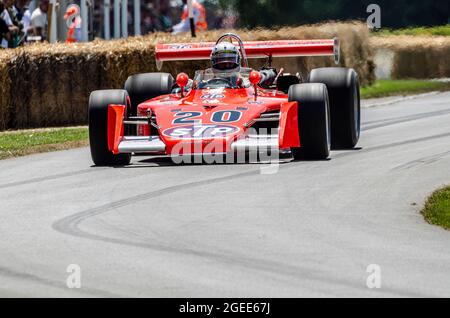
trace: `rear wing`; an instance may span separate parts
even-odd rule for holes
[[[340,55],[340,43],[338,38],[326,40],[287,40],[265,41],[248,41],[243,43],[247,58],[291,57],[314,56],[333,56],[337,65],[339,63]],[[184,43],[162,44],[157,44],[155,51],[155,56],[158,69],[162,68],[162,62],[167,61],[198,60],[209,60],[212,49],[216,43],[214,42],[206,42],[204,43]],[[237,42],[235,45],[238,46]]]

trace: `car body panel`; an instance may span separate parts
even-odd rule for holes
[[[281,111],[284,115],[280,115],[281,131],[279,142],[285,148],[300,146],[297,123],[297,102],[289,103],[286,94],[273,90],[266,90],[258,88],[258,95],[254,94],[254,88],[239,88],[235,89],[223,88],[192,90],[182,97],[181,94],[174,94],[166,95],[146,101],[138,106],[138,112],[142,117],[151,112],[156,118],[159,136],[166,146],[165,153],[170,155],[205,153],[225,153],[231,151],[231,144],[240,138],[246,138],[250,128],[256,119],[266,112]],[[138,135],[145,136],[151,134],[148,125],[139,125]]]

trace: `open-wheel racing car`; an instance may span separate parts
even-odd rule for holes
[[[124,90],[100,90],[92,92],[89,101],[89,132],[91,155],[95,164],[101,166],[128,165],[133,154],[180,156],[211,155],[220,156],[239,153],[290,153],[294,159],[327,159],[331,149],[350,149],[357,144],[360,133],[360,99],[358,74],[352,69],[334,67],[313,69],[305,79],[299,75],[286,74],[271,67],[272,57],[319,56],[332,56],[339,62],[339,39],[321,40],[255,41],[243,42],[236,34],[226,33],[215,43],[157,44],[155,55],[159,68],[164,61],[212,59],[213,68],[197,71],[192,81],[185,72],[178,74],[175,80],[169,73],[149,73],[133,75],[128,78]],[[268,58],[268,65],[258,71],[250,69],[247,58]],[[230,61],[236,63],[230,66]]]

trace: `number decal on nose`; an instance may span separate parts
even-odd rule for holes
[[[191,112],[179,112],[174,115],[179,118],[174,119],[173,124],[192,124],[201,123],[201,119],[194,119],[197,117],[201,116],[202,114],[201,112],[193,111]]]
[[[213,113],[211,120],[212,122],[221,123],[226,123],[235,122],[239,120],[243,114],[239,111],[231,110],[227,110],[225,111],[218,111]]]
[[[234,110],[225,110],[221,111],[217,111],[211,114],[211,122],[218,123],[228,123],[235,122],[240,120],[242,116],[242,112]],[[196,111],[188,111],[184,112],[178,112],[175,114],[175,118],[172,123],[175,124],[201,124],[202,120],[197,117],[201,117],[203,113]]]

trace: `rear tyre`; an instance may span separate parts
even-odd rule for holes
[[[314,83],[315,84],[297,84],[290,87],[288,92],[289,100],[298,102],[298,123],[301,147],[291,149],[295,160],[304,159],[325,159],[329,157],[331,140],[330,133],[330,119],[328,95],[326,85]]]
[[[347,68],[339,68],[320,68],[312,70],[309,76],[308,82],[313,83],[322,83],[327,86],[330,102],[331,126],[331,144],[333,149],[350,149],[355,147],[359,140],[360,134],[360,125],[361,121],[360,108],[360,95],[359,78],[355,70]]]
[[[167,73],[143,73],[130,76],[125,83],[125,89],[128,93],[130,97],[131,101],[131,106],[129,114],[132,116],[137,116],[137,108],[139,104],[147,100],[157,97],[161,95],[170,94],[174,81],[172,75]]]
[[[88,113],[89,119],[89,136],[91,155],[94,164],[98,166],[109,166],[126,165],[130,163],[131,158],[131,154],[121,154],[115,155],[108,149],[107,136],[108,110],[108,105],[111,104],[128,105],[129,101],[128,94],[125,90],[98,90],[92,92],[90,96]]]

